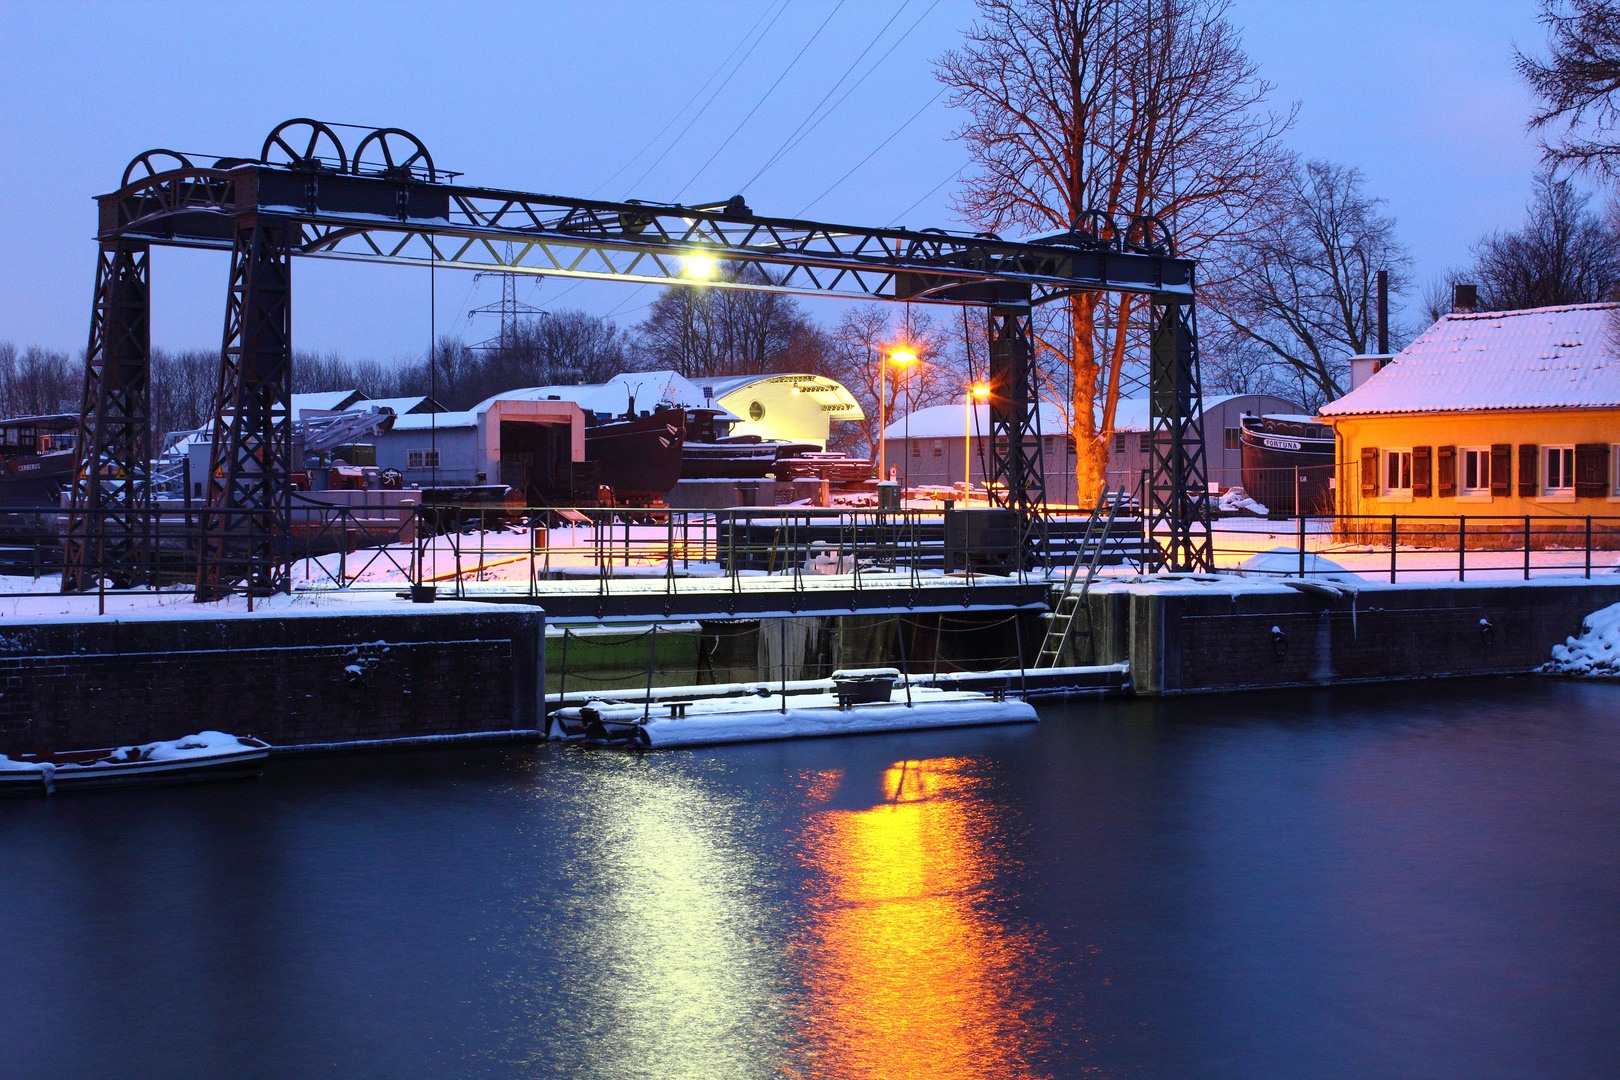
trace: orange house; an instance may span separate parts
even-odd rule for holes
[[[1458,518],[1466,518],[1470,546],[1514,546],[1524,542],[1527,515],[1535,546],[1580,544],[1590,524],[1595,542],[1613,548],[1620,534],[1620,398],[1620,304],[1604,303],[1503,312],[1450,314],[1439,320],[1357,389],[1320,409],[1335,428],[1338,452],[1337,507],[1340,514],[1399,519],[1402,542],[1456,543]],[[1387,535],[1388,523],[1367,522],[1364,531]]]

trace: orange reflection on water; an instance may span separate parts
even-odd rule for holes
[[[897,763],[885,772],[886,803],[865,811],[829,810],[818,816],[809,855],[824,882],[816,901],[807,970],[809,1076],[933,1078],[1031,1075],[1023,1059],[1029,1033],[1023,1015],[1028,1004],[1018,978],[1024,943],[975,909],[975,899],[996,872],[987,827],[972,792],[976,782],[957,758]]]

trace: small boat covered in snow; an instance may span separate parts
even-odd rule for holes
[[[184,738],[116,748],[0,755],[0,795],[43,795],[53,791],[108,787],[156,785],[260,776],[270,745],[256,738],[206,731]]]
[[[913,685],[905,696],[890,693],[898,672],[881,671],[837,673],[835,692],[775,695],[762,683],[756,696],[640,704],[596,701],[555,711],[547,729],[552,740],[652,749],[955,727],[1037,722],[1036,710],[1024,700],[1008,699],[1003,692],[985,693]]]

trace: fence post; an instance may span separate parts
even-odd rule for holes
[[[1395,585],[1397,578],[1398,527],[1396,515],[1392,515],[1390,525],[1390,583]]]
[[[1585,520],[1585,577],[1590,580],[1592,563],[1592,518],[1588,515]]]
[[[563,638],[561,665],[561,671],[559,675],[559,696],[558,709],[560,710],[565,707],[566,679],[568,648],[570,629],[565,627]]]
[[[1459,582],[1465,581],[1466,573],[1466,516],[1459,516]]]
[[[1296,506],[1299,576],[1303,579],[1306,575],[1306,557],[1305,553],[1306,533],[1306,525],[1303,513],[1298,505],[1297,496],[1297,481],[1296,484]],[[1298,466],[1295,466],[1296,482]]]
[[[1523,574],[1524,580],[1529,580],[1531,568],[1531,517],[1527,514],[1524,519],[1525,544]]]

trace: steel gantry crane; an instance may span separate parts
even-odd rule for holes
[[[231,254],[219,380],[213,404],[213,444],[197,584],[198,600],[217,599],[241,588],[260,595],[290,588],[292,267],[294,257],[878,300],[970,305],[987,309],[990,331],[991,492],[1032,522],[1045,511],[1031,318],[1033,306],[1084,291],[1146,296],[1151,306],[1152,475],[1144,511],[1166,568],[1209,568],[1208,499],[1200,429],[1194,261],[1177,255],[1165,228],[1153,217],[1119,221],[1094,213],[1075,231],[1021,242],[934,229],[868,228],[759,215],[738,198],[706,205],[600,201],[465,185],[437,166],[421,140],[398,128],[367,129],[349,152],[336,125],[300,118],[275,127],[255,158],[198,159],[168,150],[147,151],[130,162],[116,191],[97,197],[99,258],[63,582],[64,592],[144,579],[151,569],[153,535],[149,473],[150,250],[153,245],[224,250]],[[697,265],[729,268],[721,278],[691,272]]]

